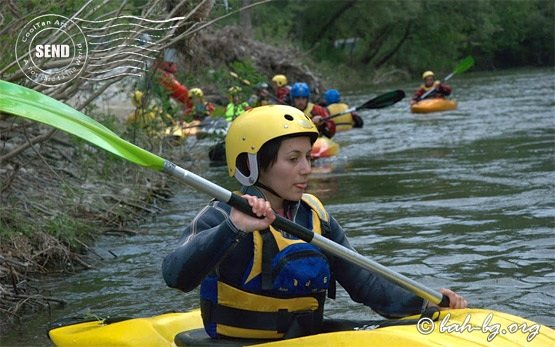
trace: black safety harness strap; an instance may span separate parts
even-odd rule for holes
[[[208,300],[201,300],[201,309],[203,321],[208,322],[249,329],[276,331],[285,334],[284,338],[290,338],[302,336],[317,332],[323,319],[323,305],[319,305],[320,308],[315,311],[301,311],[291,312],[286,309],[282,309],[275,312],[256,312],[214,304],[214,303]],[[320,303],[325,297],[324,292],[317,298]]]
[[[279,251],[277,244],[270,230],[267,229],[260,232],[261,237],[263,242],[262,253],[261,285],[262,290],[271,290],[273,286],[272,265],[272,261],[274,257]]]

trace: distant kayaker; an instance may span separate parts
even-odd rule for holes
[[[328,118],[329,114],[326,108],[310,102],[310,89],[306,83],[302,82],[297,82],[292,86],[290,94],[293,106],[300,110],[315,123],[320,133],[326,137],[331,138],[335,135],[336,129],[334,121]]]
[[[175,75],[177,71],[177,51],[174,49],[168,49],[164,51],[164,59],[161,61],[158,60],[154,62],[155,76],[156,81],[168,92],[170,97],[179,102],[183,105],[183,114],[189,113],[193,106],[192,101],[190,97],[188,88],[181,84],[177,79]],[[149,36],[147,35],[145,39]]]
[[[336,131],[343,131],[350,130],[353,128],[363,128],[363,121],[361,117],[354,111],[349,113],[343,113],[349,109],[349,106],[346,104],[341,102],[341,96],[338,90],[334,89],[328,89],[323,95],[325,105],[329,113],[336,125]]]
[[[194,120],[202,120],[213,113],[216,107],[212,103],[205,101],[203,91],[199,88],[192,88],[189,92],[190,97],[192,102],[192,106],[185,118],[191,118]]]
[[[326,296],[334,298],[336,281],[346,290],[354,301],[366,305],[385,317],[397,318],[421,313],[429,304],[422,299],[383,278],[344,259],[325,253],[315,246],[271,226],[277,214],[354,251],[338,222],[330,215],[317,197],[305,193],[311,171],[311,148],[319,135],[315,125],[300,111],[287,105],[271,105],[251,109],[240,116],[230,125],[225,142],[228,173],[240,182],[242,195],[248,202],[257,218],[243,213],[225,203],[213,200],[196,216],[184,231],[176,249],[164,259],[162,267],[164,278],[168,286],[189,292],[200,286],[200,306],[205,330],[212,338],[291,338],[325,331],[322,326]],[[450,308],[466,308],[467,304],[464,298],[449,290],[443,288],[440,292],[450,298]]]
[[[174,124],[175,122],[172,116],[164,111],[164,110],[153,102],[145,104],[145,97],[143,92],[139,90],[135,90],[131,95],[131,100],[136,109],[131,113],[129,115],[126,121],[126,125],[134,125],[146,129],[148,133],[153,135],[158,134],[156,130]]]
[[[264,82],[259,82],[255,87],[255,93],[249,98],[248,102],[251,107],[263,106],[276,103],[271,98],[271,96],[268,83]]]
[[[415,93],[411,101],[411,105],[421,100],[421,97],[427,92],[433,89],[433,91],[425,98],[444,98],[450,95],[452,91],[451,87],[445,84],[440,82],[439,80],[435,80],[435,74],[431,71],[425,71],[422,76],[424,83]]]
[[[278,103],[283,104],[289,104],[289,96],[291,88],[288,84],[288,81],[286,76],[282,74],[278,74],[272,77],[272,83],[274,87],[275,93],[275,97]]]
[[[251,108],[247,102],[242,102],[240,101],[242,89],[238,86],[233,86],[228,89],[228,93],[230,102],[227,104],[226,108],[225,117],[228,122],[232,121],[241,114]]]

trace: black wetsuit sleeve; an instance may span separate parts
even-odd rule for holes
[[[409,315],[418,314],[422,312],[424,300],[382,277],[364,269],[345,260],[335,257],[332,262],[333,266],[332,270],[338,282],[349,294],[354,301],[368,306],[381,315],[388,318],[397,318]],[[354,250],[346,237],[345,233],[333,217],[331,220],[331,228],[329,238],[338,243],[344,246]]]
[[[184,232],[175,250],[165,257],[162,266],[163,277],[169,287],[176,288],[186,292],[191,291],[199,285],[205,276],[211,272],[237,243],[242,236],[242,232],[238,231],[229,218],[229,207],[220,203],[211,203],[200,212]]]

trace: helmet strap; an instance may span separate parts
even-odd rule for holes
[[[281,199],[285,201],[286,200],[271,188],[267,186],[259,181],[258,180],[255,184],[255,185],[268,191]]]
[[[247,186],[252,186],[258,179],[259,172],[258,171],[257,154],[248,153],[248,158],[249,172],[250,170],[249,176],[244,175],[239,169],[235,169],[235,177],[242,185]]]

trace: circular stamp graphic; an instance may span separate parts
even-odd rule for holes
[[[35,18],[25,25],[17,37],[15,48],[16,59],[21,70],[32,82],[49,87],[62,85],[71,81],[80,75],[86,65],[88,53],[88,47],[86,37],[80,27],[72,20],[64,16],[55,14],[47,14]]]

